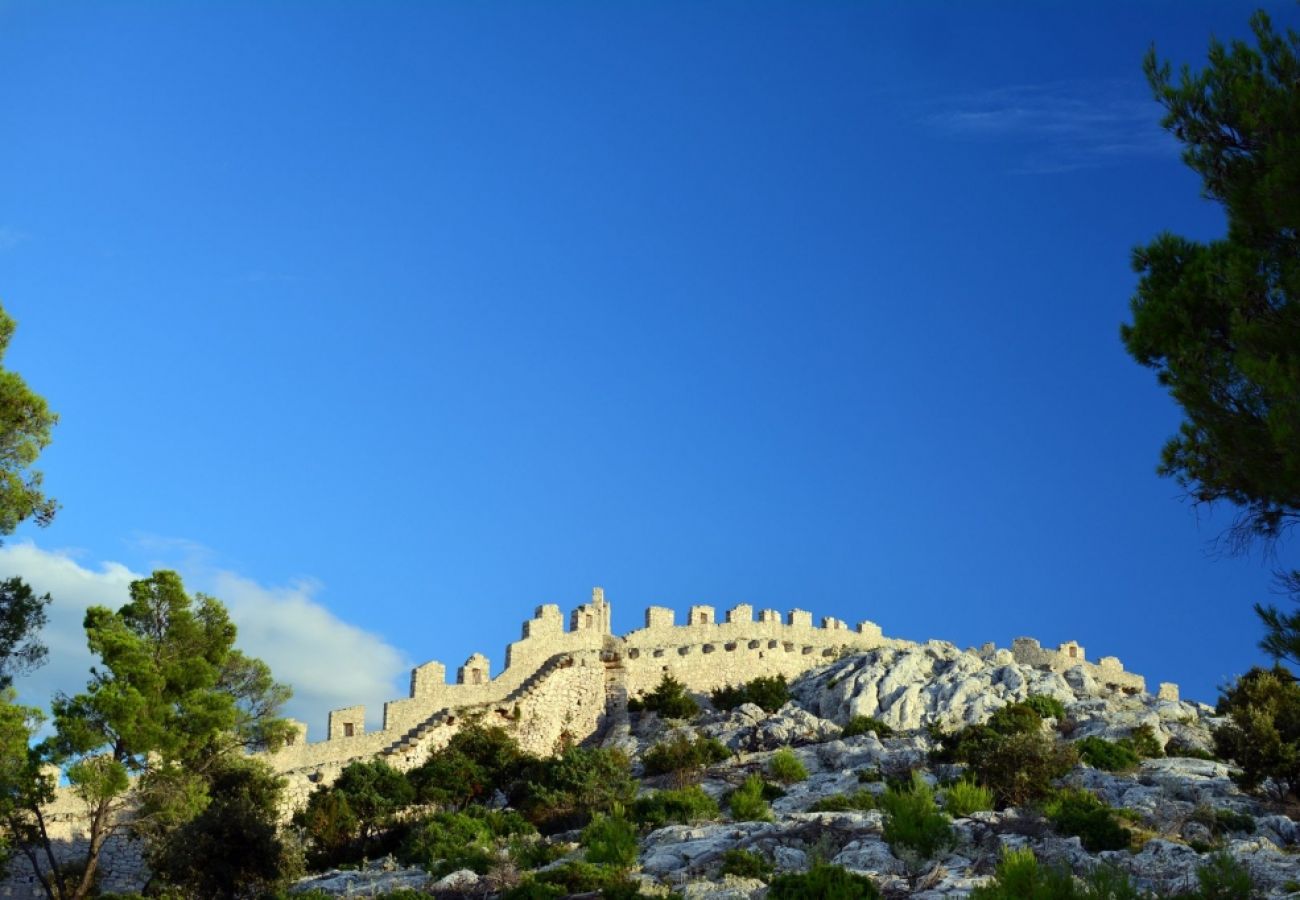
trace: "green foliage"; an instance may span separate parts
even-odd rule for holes
[[[317,787],[309,797],[307,805],[294,816],[295,823],[303,828],[310,845],[308,855],[313,866],[324,867],[357,860],[387,848],[389,833],[397,821],[397,814],[416,799],[415,790],[404,775],[380,759],[354,762],[348,765],[332,785]]]
[[[0,582],[0,691],[12,686],[14,675],[27,673],[43,664],[47,656],[47,649],[37,636],[47,621],[46,608],[51,601],[49,593],[39,597],[19,576]]]
[[[1203,243],[1167,233],[1133,252],[1133,266],[1141,277],[1131,304],[1133,321],[1120,329],[1126,348],[1136,361],[1151,368],[1184,411],[1185,420],[1163,449],[1159,474],[1174,478],[1198,504],[1226,501],[1238,508],[1238,519],[1228,533],[1228,548],[1242,551],[1258,540],[1273,542],[1300,516],[1300,310],[1300,128],[1300,35],[1276,33],[1262,10],[1250,21],[1256,43],[1211,41],[1208,66],[1195,74],[1185,66],[1175,81],[1170,64],[1149,53],[1144,68],[1157,100],[1167,109],[1163,123],[1184,146],[1183,159],[1202,178],[1202,194],[1223,204],[1227,220],[1227,237]],[[1267,633],[1260,646],[1276,658],[1300,659],[1300,615],[1256,604]],[[1287,590],[1300,597],[1300,572],[1278,573]]]
[[[1282,795],[1300,796],[1300,685],[1288,671],[1279,666],[1269,670],[1254,668],[1226,690],[1218,702],[1217,713],[1230,717],[1230,722],[1214,731],[1216,752],[1223,758],[1233,760],[1240,768],[1239,783],[1248,790],[1256,790],[1269,778]]]
[[[743,784],[732,793],[729,799],[729,805],[733,819],[740,821],[773,821],[773,815],[764,797],[764,781],[759,775],[750,775]]]
[[[636,863],[638,852],[636,828],[623,817],[620,810],[613,815],[597,815],[582,831],[580,843],[586,850],[585,857],[588,862],[599,865],[607,865],[624,872]]]
[[[880,893],[871,880],[865,876],[849,872],[842,867],[816,863],[807,872],[782,874],[772,879],[767,896],[768,900],[878,900]]]
[[[525,767],[518,785],[512,793],[512,800],[537,827],[547,833],[585,825],[595,813],[611,812],[617,803],[625,807],[631,804],[636,794],[637,783],[631,774],[629,760],[622,752],[615,749],[569,746],[558,756],[530,761]]]
[[[45,400],[33,392],[17,373],[0,368],[0,535],[11,534],[21,522],[31,519],[41,526],[49,524],[58,509],[57,501],[45,496],[42,490],[42,473],[30,468],[50,441],[50,434],[59,417],[50,411]],[[6,351],[16,327],[14,320],[0,307],[0,359]]]
[[[684,684],[665,672],[656,688],[635,703],[629,702],[629,710],[634,711],[644,710],[654,712],[664,718],[690,720],[699,713],[698,703],[686,692]]]
[[[159,853],[160,821],[178,825],[202,811],[207,776],[221,761],[247,750],[278,747],[290,730],[277,713],[290,691],[274,682],[266,665],[234,649],[236,630],[220,601],[200,595],[191,600],[175,572],[159,571],[130,585],[130,602],[115,613],[103,607],[90,607],[84,618],[90,650],[101,659],[84,693],[71,697],[59,694],[53,702],[54,735],[37,748],[39,757],[62,767],[73,789],[89,807],[90,835],[75,883],[58,886],[58,894],[78,900],[91,892],[103,840],[112,826],[108,811],[124,799],[151,813],[132,821],[131,829],[146,842],[148,853]],[[133,773],[146,773],[132,782]],[[48,873],[56,882],[63,876]]]
[[[1195,808],[1188,819],[1206,826],[1216,840],[1227,834],[1238,832],[1253,834],[1257,828],[1253,816],[1228,809],[1215,808],[1202,804]]]
[[[906,848],[924,859],[931,859],[939,850],[952,846],[956,839],[949,819],[937,808],[934,792],[918,773],[906,789],[889,788],[880,799],[879,806],[885,813],[884,838],[893,849]]]
[[[971,725],[954,734],[942,737],[943,749],[930,755],[938,762],[965,762],[976,781],[991,790],[997,804],[1015,806],[1042,799],[1050,793],[1053,780],[1064,775],[1073,767],[1077,758],[1074,750],[1039,730],[1027,733],[1001,734],[986,725]]]
[[[783,674],[769,677],[758,677],[738,687],[727,686],[713,691],[711,695],[711,702],[717,710],[730,710],[745,703],[754,703],[769,713],[774,713],[787,703],[790,697],[788,684]]]
[[[455,734],[445,746],[432,752],[424,763],[408,774],[419,801],[454,809],[463,808],[470,804],[487,800],[495,789],[508,791],[530,760],[521,750],[513,737],[500,726],[485,727],[479,723],[470,723]]]
[[[766,857],[760,853],[741,849],[729,849],[724,854],[720,874],[746,878],[755,878],[765,881],[771,880],[774,870],[774,864]]]
[[[1006,705],[994,712],[988,723],[989,728],[998,734],[1006,736],[1036,733],[1042,730],[1042,717],[1033,705],[1025,702]]]
[[[1074,747],[1082,761],[1096,768],[1108,771],[1126,771],[1135,768],[1140,761],[1137,753],[1130,747],[1123,744],[1109,741],[1099,737],[1087,737],[1075,742]]]
[[[1054,697],[1040,694],[1035,694],[1027,697],[1023,704],[1034,710],[1042,719],[1052,718],[1062,722],[1066,717],[1066,712],[1063,703]]]
[[[532,826],[518,814],[510,811],[487,810],[482,807],[471,807],[463,812],[440,812],[413,824],[396,855],[403,863],[422,866],[438,878],[464,867],[484,875],[498,855],[497,851],[506,838],[534,833]]]
[[[1199,889],[1196,900],[1245,900],[1258,895],[1247,868],[1224,851],[1213,855],[1196,870]]]
[[[858,770],[857,775],[857,779],[860,784],[877,783],[881,782],[884,777],[878,768],[871,767]]]
[[[892,736],[894,732],[892,728],[877,718],[860,715],[855,715],[848,720],[841,733],[841,737],[846,738],[864,734],[868,732],[874,732],[878,738],[886,738]]]
[[[507,892],[502,898],[561,896],[626,888],[628,883],[624,874],[620,871],[586,862],[572,861],[555,868],[533,874],[520,887],[532,883],[559,888],[561,892],[557,895],[537,894],[515,894]],[[635,896],[635,892],[628,896]]]
[[[1129,736],[1119,742],[1134,751],[1139,758],[1160,758],[1165,756],[1165,750],[1151,725],[1141,725],[1132,730]]]
[[[643,754],[642,761],[646,775],[672,774],[680,787],[692,783],[698,779],[703,769],[709,766],[729,759],[732,753],[717,739],[700,736],[693,739],[688,735],[678,732],[669,741],[658,743]]]
[[[796,754],[788,748],[781,748],[768,761],[768,772],[774,778],[784,784],[789,784],[806,780],[809,774],[805,766]]]
[[[961,780],[948,787],[943,793],[944,807],[945,811],[955,818],[965,817],[975,812],[993,809],[993,793],[986,788],[967,780]]]
[[[208,803],[197,816],[166,835],[149,857],[150,868],[160,883],[182,889],[186,895],[213,898],[238,898],[267,891],[295,874],[290,856],[278,830],[278,815],[285,781],[258,760],[237,758],[221,762],[207,777]]]
[[[716,801],[695,784],[682,789],[655,791],[638,797],[632,807],[634,821],[653,829],[659,828],[671,823],[688,824],[699,821],[715,819],[720,816],[720,810]]]
[[[875,795],[871,792],[864,789],[860,789],[851,793],[831,795],[819,799],[809,807],[808,811],[815,812],[867,811],[876,808],[877,804]]]
[[[1061,900],[1075,900],[1079,895],[1072,876],[1068,871],[1056,868],[1041,868],[1031,849],[1023,848],[1018,850],[1005,850],[995,872],[994,879],[986,885],[975,888],[971,895],[971,900]]]
[[[1045,805],[1045,812],[1055,828],[1062,834],[1079,837],[1084,847],[1091,852],[1125,849],[1130,845],[1132,833],[1120,824],[1113,810],[1091,793],[1082,789],[1068,788],[1057,792]]]

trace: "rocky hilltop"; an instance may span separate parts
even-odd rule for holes
[[[1018,662],[1009,650],[963,651],[945,642],[851,652],[791,680],[788,701],[772,711],[743,701],[729,710],[710,708],[708,693],[694,696],[704,711],[687,721],[645,710],[612,716],[591,744],[622,750],[631,758],[642,796],[692,783],[718,803],[718,813],[687,823],[641,828],[632,875],[644,894],[676,893],[689,898],[761,898],[774,877],[827,863],[867,877],[886,897],[957,898],[990,881],[1007,851],[1028,848],[1044,868],[1059,867],[1083,878],[1104,869],[1123,873],[1137,890],[1169,896],[1198,888],[1198,870],[1249,874],[1255,896],[1280,897],[1300,892],[1299,828],[1282,805],[1243,792],[1232,779],[1232,762],[1213,759],[1213,729],[1222,724],[1211,707],[1099,681],[1083,664],[1059,671]],[[1010,804],[996,794],[978,810],[952,787],[991,759],[989,748],[1032,745],[1060,750],[1048,795]],[[491,880],[466,869],[434,881],[426,871],[386,866],[307,879],[298,886],[334,894],[387,890],[400,886],[449,895],[487,895],[497,889]],[[891,830],[891,793],[934,798],[947,829],[933,847],[919,849]],[[650,774],[663,768],[647,764],[658,748],[713,739],[727,750],[692,771]],[[763,779],[763,814],[738,815],[733,793]],[[541,868],[542,872],[584,857],[577,831],[551,836],[566,855]],[[993,774],[990,779],[1015,794],[1031,767]]]

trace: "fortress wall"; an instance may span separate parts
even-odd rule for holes
[[[1103,657],[1095,664],[1086,661],[1084,648],[1073,641],[1064,642],[1055,650],[1044,649],[1037,639],[1019,636],[1013,640],[1011,650],[1013,658],[1018,663],[1063,673],[1077,666],[1102,684],[1123,690],[1141,692],[1146,690],[1145,679],[1141,676],[1125,671],[1119,658],[1112,656]],[[1170,685],[1175,691],[1177,685]]]
[[[810,612],[796,609],[783,616],[776,610],[761,610],[755,620],[753,608],[743,603],[727,611],[720,622],[713,607],[700,605],[690,607],[685,625],[676,625],[673,610],[654,606],[646,611],[646,627],[625,634],[621,644],[628,696],[636,696],[654,689],[666,672],[684,683],[691,691],[704,692],[730,684],[738,685],[757,677],[784,675],[789,680],[810,669],[833,661],[843,649],[864,650],[882,646],[904,646],[907,642],[884,639],[878,626],[866,621],[851,629],[839,619],[824,618],[820,627],[815,626]]]

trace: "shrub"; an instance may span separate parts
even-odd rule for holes
[[[970,896],[972,900],[1023,900],[1027,898],[1046,900],[1070,900],[1078,896],[1072,875],[1067,871],[1055,868],[1047,869],[1041,868],[1031,849],[1024,848],[1017,850],[1005,850],[998,864],[992,881],[974,889]]]
[[[991,791],[970,781],[961,780],[947,788],[943,795],[945,811],[954,817],[965,817],[977,811],[991,810],[993,806],[993,796]]]
[[[892,728],[877,718],[861,715],[855,715],[848,720],[841,733],[841,737],[847,738],[871,732],[875,733],[878,738],[886,738],[892,736],[894,732]]]
[[[1119,823],[1113,810],[1091,793],[1082,789],[1068,788],[1060,791],[1046,805],[1045,812],[1056,829],[1064,835],[1080,837],[1083,846],[1091,852],[1124,849],[1130,845],[1133,833]]]
[[[1235,780],[1248,790],[1256,790],[1268,779],[1272,779],[1279,794],[1300,796],[1300,687],[1292,674],[1279,665],[1270,670],[1254,668],[1226,690],[1217,705],[1217,713],[1230,716],[1230,722],[1214,732],[1215,750],[1221,758],[1233,760],[1242,770]]]
[[[415,800],[415,791],[404,775],[381,760],[350,763],[332,785],[319,787],[310,795],[307,805],[295,815],[294,822],[304,829],[310,844],[308,857],[313,866],[327,867],[387,849],[388,832],[394,827],[397,813]]]
[[[1042,717],[1033,706],[1026,702],[1006,705],[993,713],[988,722],[988,727],[998,734],[1006,736],[1037,733],[1042,730]]]
[[[619,870],[626,870],[636,863],[638,850],[636,828],[623,817],[620,810],[616,815],[598,815],[584,828],[579,842],[586,850],[585,857],[588,862],[600,865],[608,865]]]
[[[694,785],[678,790],[655,791],[638,797],[633,806],[633,817],[635,821],[652,829],[656,829],[671,823],[688,824],[699,821],[715,819],[720,816],[720,810],[716,801],[699,787]]]
[[[885,811],[884,840],[893,848],[905,848],[926,859],[932,858],[939,850],[952,845],[955,841],[955,836],[948,818],[937,808],[933,789],[928,786],[920,775],[916,774],[907,789],[890,788],[880,799],[880,808]]]
[[[1253,834],[1257,828],[1254,818],[1248,814],[1221,808],[1217,809],[1201,804],[1189,815],[1189,820],[1200,823],[1208,828],[1216,839],[1233,832],[1242,832]]]
[[[1119,743],[1130,748],[1139,758],[1160,758],[1165,756],[1164,748],[1151,725],[1142,725],[1135,728],[1126,739],[1122,739]]]
[[[658,713],[661,717],[671,719],[692,719],[699,713],[699,707],[696,701],[686,692],[684,684],[678,681],[666,672],[657,687],[634,704],[629,702],[629,709],[633,711],[641,709]]]
[[[874,783],[878,783],[883,780],[883,776],[879,770],[875,768],[864,768],[857,771],[857,779],[860,784]]]
[[[1138,754],[1128,746],[1098,737],[1087,737],[1075,742],[1074,746],[1082,761],[1098,769],[1109,771],[1125,771],[1136,767],[1139,762]]]
[[[397,854],[398,859],[407,864],[419,865],[439,877],[463,867],[485,875],[494,860],[498,839],[534,833],[532,825],[516,812],[488,810],[481,807],[471,807],[463,812],[439,812],[412,825]]]
[[[701,770],[708,766],[731,758],[731,752],[716,738],[698,737],[693,740],[686,734],[678,733],[671,740],[657,744],[644,753],[642,760],[646,775],[672,774],[680,787],[698,780]]]
[[[806,872],[782,874],[771,880],[767,900],[878,900],[880,893],[871,880],[865,876],[849,872],[842,867],[816,863]]]
[[[1042,719],[1052,718],[1062,722],[1066,717],[1066,711],[1062,702],[1054,697],[1040,694],[1035,694],[1027,697],[1023,704],[1034,710]]]
[[[859,790],[849,794],[837,794],[821,798],[809,807],[808,812],[818,812],[867,811],[876,808],[877,802],[874,794],[866,790]]]
[[[772,821],[773,817],[769,806],[763,795],[764,785],[762,778],[757,775],[752,775],[730,795],[729,804],[732,816],[736,821]]]
[[[799,758],[790,748],[783,748],[775,753],[768,761],[768,772],[776,779],[784,784],[789,784],[808,779],[809,772]]]
[[[620,896],[636,897],[636,890],[629,883],[622,872],[585,862],[571,861],[555,868],[532,874],[518,887],[502,895],[502,900],[533,900],[537,898],[564,897],[574,894],[625,890],[631,887],[631,892]],[[544,893],[549,888],[555,889],[556,893]]]
[[[457,809],[486,800],[495,789],[508,791],[530,759],[519,747],[514,738],[501,727],[485,727],[478,723],[470,723],[454,735],[446,746],[432,752],[424,763],[408,774],[419,801]]]
[[[967,762],[977,781],[990,789],[999,804],[1017,806],[1044,798],[1051,792],[1053,780],[1068,773],[1077,760],[1074,750],[1042,732],[1004,736],[982,726],[972,726],[964,732],[979,729],[973,736],[956,741],[961,761]]]
[[[537,827],[549,832],[585,825],[595,813],[612,811],[617,804],[630,805],[638,787],[630,772],[630,763],[623,753],[615,749],[569,746],[560,755],[547,759],[530,761],[511,799]]]
[[[755,878],[765,881],[770,879],[774,871],[774,864],[760,853],[741,849],[729,849],[724,854],[720,874],[746,878]]]
[[[711,692],[711,700],[715,708],[722,710],[730,710],[744,703],[756,704],[769,713],[774,713],[790,700],[788,684],[783,674],[778,676],[756,678],[739,687],[726,686]]]
[[[1196,871],[1199,888],[1196,900],[1246,900],[1257,895],[1256,890],[1247,868],[1224,851],[1212,855]]]

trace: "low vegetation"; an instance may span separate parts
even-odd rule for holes
[[[796,754],[788,748],[782,748],[775,753],[768,762],[768,773],[776,780],[786,785],[807,779],[809,774],[805,766]]]
[[[874,732],[878,738],[886,738],[892,736],[894,732],[890,726],[876,718],[862,715],[855,715],[849,719],[842,730],[841,737],[847,738],[856,736],[870,732]]]
[[[711,702],[717,710],[730,710],[746,703],[752,703],[771,713],[776,712],[790,700],[789,687],[783,674],[770,677],[758,677],[738,687],[727,686],[713,691],[711,695]]]
[[[881,896],[874,883],[868,877],[852,873],[841,867],[816,862],[807,872],[784,874],[771,879],[767,900],[875,900]]]
[[[629,698],[627,706],[630,712],[648,711],[656,713],[665,719],[688,720],[695,718],[700,710],[698,703],[687,693],[683,684],[665,672],[658,684],[652,691],[640,698]]]
[[[765,794],[763,779],[757,775],[750,775],[740,787],[733,791],[728,801],[732,817],[738,821],[773,821],[773,816]]]
[[[903,787],[890,787],[879,800],[879,806],[885,813],[884,838],[899,856],[899,850],[907,851],[922,859],[932,859],[939,851],[955,844],[955,835],[949,819],[937,806],[934,791],[918,773],[914,775],[911,783]]]

